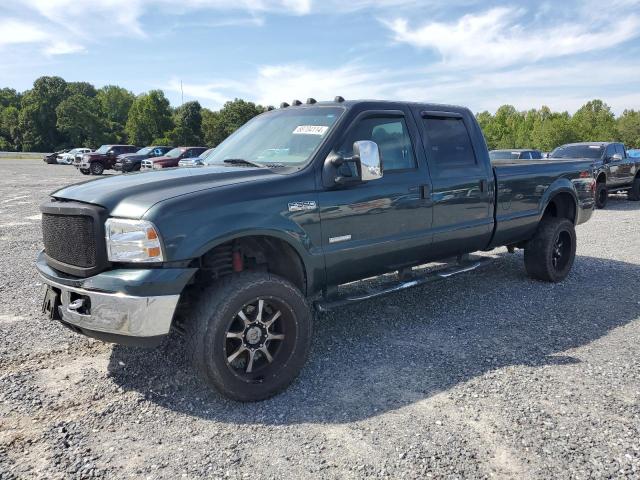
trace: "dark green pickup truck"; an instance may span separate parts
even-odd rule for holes
[[[44,251],[37,258],[37,268],[47,286],[43,310],[77,332],[108,341],[142,345],[156,345],[172,328],[186,335],[186,351],[203,379],[229,397],[246,401],[263,399],[285,388],[299,372],[311,345],[312,306],[322,311],[474,269],[483,262],[467,253],[500,247],[524,248],[525,270],[535,279],[560,282],[573,266],[576,244],[574,226],[590,219],[594,204],[594,179],[590,161],[526,161],[490,163],[482,132],[470,110],[460,107],[400,102],[346,101],[338,97],[332,102],[300,102],[258,115],[220,145],[201,168],[163,170],[95,180],[57,190],[42,207]],[[398,277],[366,292],[341,294],[343,284],[395,271]],[[425,274],[411,267],[442,259],[453,259],[445,268]]]

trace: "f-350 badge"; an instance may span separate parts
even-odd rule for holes
[[[288,203],[288,208],[289,212],[296,212],[314,210],[317,208],[317,203],[314,201],[302,201],[298,202],[292,202]]]

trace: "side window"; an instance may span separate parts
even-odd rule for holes
[[[374,117],[362,119],[351,128],[339,151],[343,156],[351,156],[353,152],[353,145],[354,141],[369,140],[377,143],[385,173],[390,171],[416,168],[416,163],[411,140],[405,120],[401,117]]]
[[[531,159],[531,153],[527,151],[528,152],[522,152],[521,156],[519,157],[522,159]]]
[[[531,158],[534,159],[542,159],[542,157],[541,152],[537,151],[532,151],[531,154]]]
[[[609,159],[616,153],[615,148],[615,144],[611,144],[607,146],[604,157],[605,159]]]
[[[468,167],[475,167],[477,163],[469,134],[462,118],[446,117],[428,117],[423,119],[426,132],[428,160],[436,167],[436,170],[457,169]]]
[[[620,154],[622,158],[625,158],[625,153],[624,148],[622,144],[618,143],[617,145],[616,143],[616,153]]]

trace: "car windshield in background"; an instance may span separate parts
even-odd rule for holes
[[[293,107],[272,111],[254,118],[219,145],[215,149],[206,159],[207,165],[224,164],[225,160],[243,161],[270,166],[302,167],[309,161],[313,153],[328,134],[344,110],[342,107],[316,107]]]
[[[180,157],[179,156],[183,153],[184,149],[180,148],[174,148],[164,155],[167,157],[174,158]]]
[[[571,145],[567,146],[561,146],[552,151],[549,157],[552,158],[583,158],[598,159],[602,157],[604,147],[600,145]]]
[[[499,160],[514,159],[518,159],[520,154],[519,152],[503,151],[491,151],[489,154],[491,160]]]
[[[154,147],[144,147],[136,152],[136,154],[141,155],[145,155],[149,153],[150,153],[153,148]]]
[[[94,152],[100,154],[106,154],[110,147],[110,145],[103,145],[100,147]]]

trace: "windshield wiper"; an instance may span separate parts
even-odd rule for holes
[[[243,165],[254,166],[260,168],[265,168],[265,166],[261,164],[244,159],[238,158],[231,158],[223,160],[223,163],[235,165]]]

